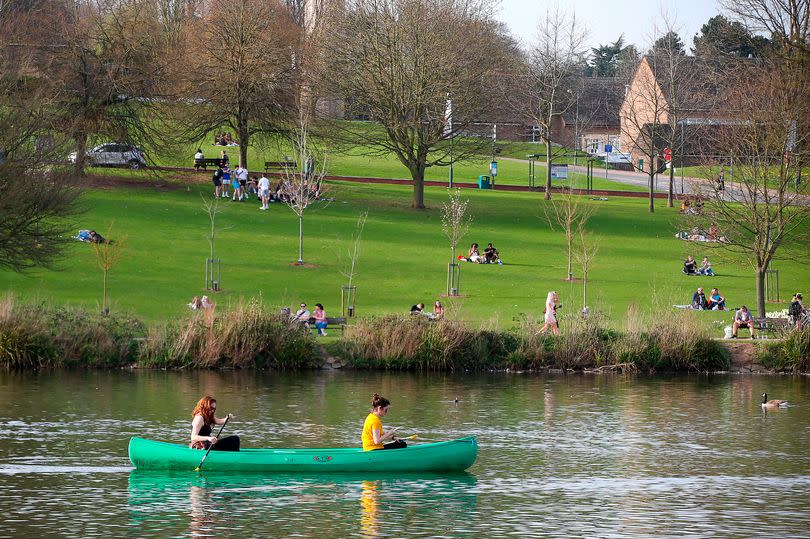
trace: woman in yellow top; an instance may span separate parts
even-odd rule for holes
[[[382,397],[375,393],[372,398],[372,410],[366,418],[363,429],[361,438],[364,451],[384,449],[394,449],[405,448],[407,445],[405,441],[397,438],[395,434],[396,428],[392,429],[387,432],[383,432],[383,426],[381,420],[388,412],[390,407],[390,403],[387,398]],[[391,443],[383,443],[387,440],[392,440]]]

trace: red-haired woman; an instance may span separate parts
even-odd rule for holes
[[[208,449],[224,451],[238,451],[240,447],[240,440],[238,436],[233,435],[218,439],[212,432],[212,428],[217,425],[223,425],[226,420],[215,416],[217,402],[213,397],[206,395],[199,400],[192,413],[192,417],[191,440],[190,447],[196,449]],[[228,413],[227,420],[233,419],[233,415]]]

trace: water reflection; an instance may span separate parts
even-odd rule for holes
[[[160,529],[169,534],[168,530],[187,537],[207,537],[238,529],[248,536],[255,525],[257,531],[270,522],[278,535],[293,533],[297,524],[307,528],[306,537],[362,536],[371,538],[389,536],[392,530],[410,530],[408,535],[444,529],[451,534],[477,510],[476,477],[470,474],[430,475],[370,475],[338,474],[316,475],[207,474],[167,473],[132,470],[128,487],[130,527],[145,535]],[[359,516],[356,520],[346,517],[353,514]]]

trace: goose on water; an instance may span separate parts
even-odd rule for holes
[[[768,400],[767,393],[763,393],[762,396],[763,400],[762,403],[762,407],[770,409],[784,407],[788,407],[788,401],[784,400],[776,399]]]

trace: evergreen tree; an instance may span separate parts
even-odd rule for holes
[[[686,53],[684,44],[679,35],[671,30],[655,41],[650,52],[654,54],[664,51],[670,51],[675,52],[681,55],[685,55]]]
[[[736,21],[730,21],[721,14],[711,18],[701,28],[701,32],[694,37],[692,51],[697,56],[708,57],[717,56],[760,57],[770,45],[770,41],[765,37],[752,35],[744,25]]]

